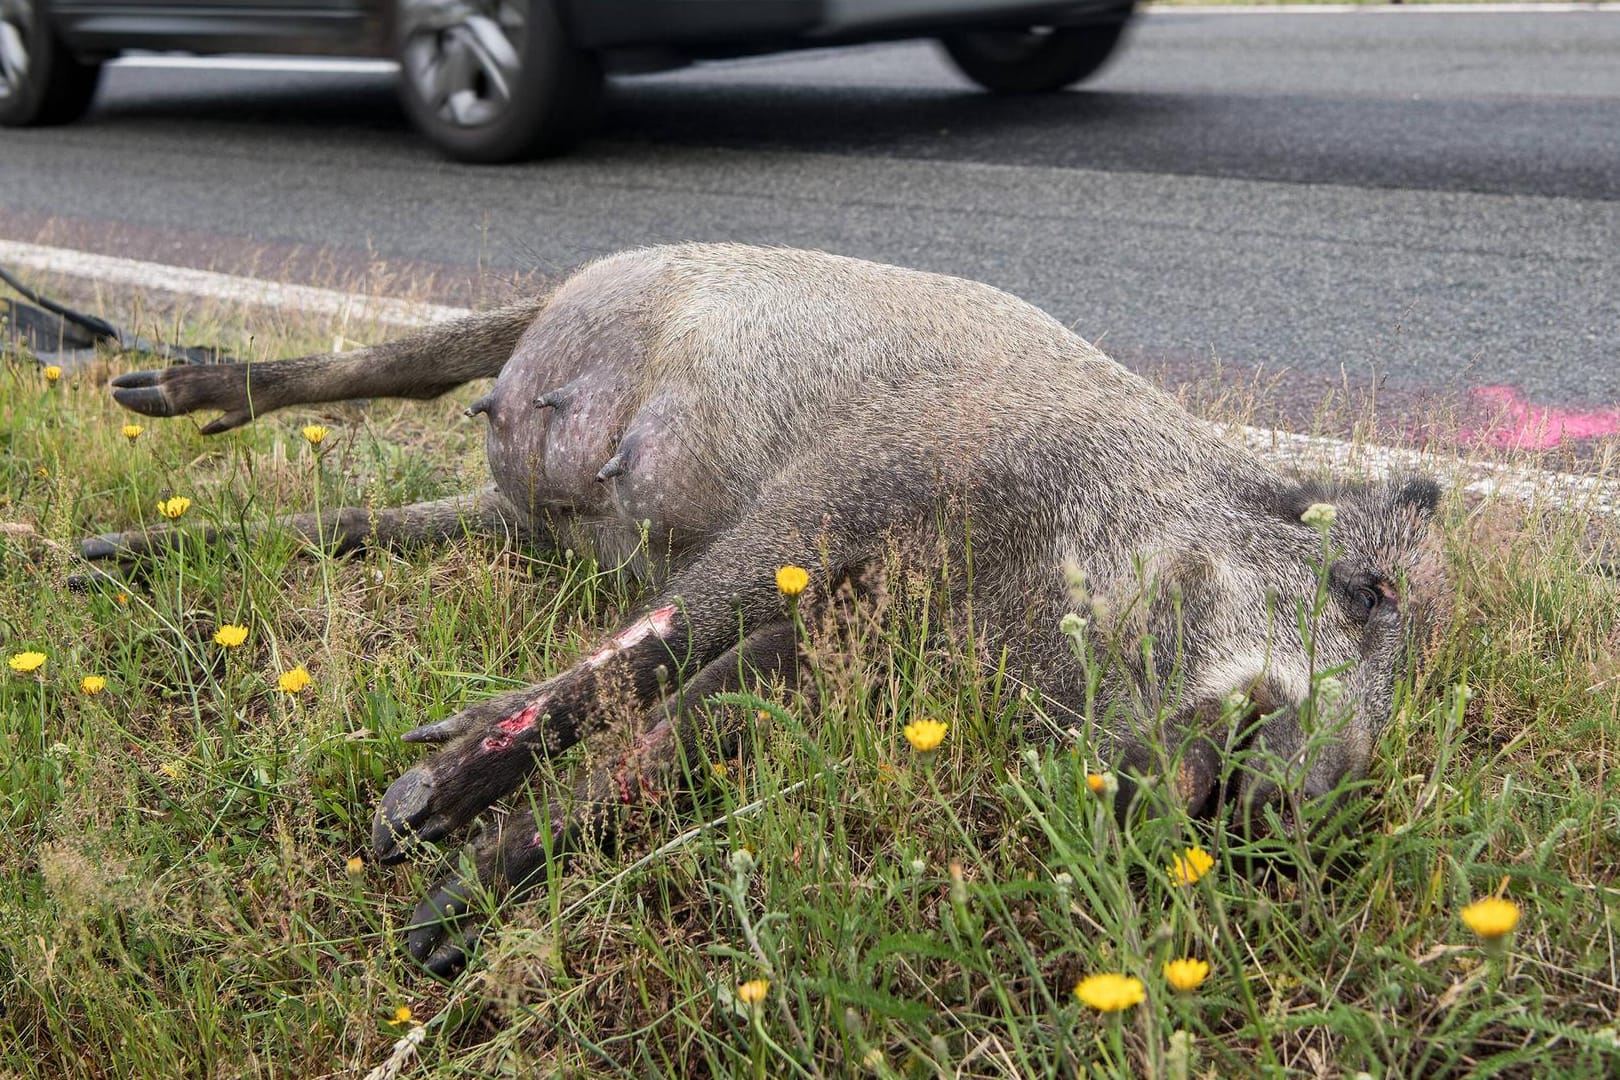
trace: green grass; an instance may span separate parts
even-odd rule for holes
[[[185,421],[149,421],[132,445],[118,433],[128,418],[89,377],[47,386],[31,363],[12,357],[0,372],[0,653],[46,652],[39,676],[0,673],[0,1076],[358,1076],[389,1059],[403,1005],[424,1028],[398,1058],[398,1076],[891,1076],[1599,1076],[1618,1069],[1620,788],[1612,778],[1620,729],[1620,597],[1596,562],[1619,538],[1612,522],[1451,500],[1444,529],[1459,592],[1458,617],[1421,679],[1408,680],[1361,799],[1313,851],[1216,832],[1173,815],[1120,828],[1087,783],[1086,746],[929,628],[953,618],[900,587],[854,650],[818,637],[819,710],[792,699],[733,701],[724,707],[756,713],[747,753],[718,770],[694,747],[695,809],[656,804],[640,812],[618,853],[591,853],[554,872],[527,904],[507,904],[473,971],[451,985],[424,978],[403,955],[401,924],[441,866],[347,868],[367,847],[370,809],[389,781],[420,757],[399,733],[501,688],[561,669],[636,602],[628,583],[583,559],[516,551],[480,539],[419,553],[314,559],[274,530],[234,545],[176,550],[131,585],[68,590],[78,536],[152,523],[159,497],[194,498],[185,520],[231,527],[315,504],[396,504],[481,484],[481,425],[459,420],[457,400],[341,411],[318,455],[297,434],[317,414],[291,412],[212,440]],[[1458,908],[1503,886],[1525,917],[1503,949],[1487,953],[1458,921]],[[1081,976],[1108,970],[1142,977],[1148,1000],[1115,1018],[1081,1007],[1071,992]],[[294,354],[331,340],[330,325],[253,322],[257,353]],[[1164,960],[1190,953],[1214,966],[1199,992],[1174,996],[1159,973]],[[1172,886],[1165,867],[1193,842],[1215,853],[1216,867],[1189,889]],[[951,723],[941,751],[923,760],[900,737],[902,724],[925,715]],[[301,663],[315,679],[296,699],[276,691],[276,674]],[[227,653],[210,640],[224,622],[250,626],[247,643]],[[737,1003],[737,985],[764,976],[772,985],[757,1011]],[[87,673],[108,679],[97,697],[77,689]],[[665,843],[702,822],[719,822],[674,846]]]

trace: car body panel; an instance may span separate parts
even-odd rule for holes
[[[973,28],[1007,25],[1068,24],[1099,18],[1124,18],[1132,8],[1128,0],[660,0],[562,0],[562,17],[575,47],[600,52],[654,48],[670,50],[693,59],[898,37],[927,36]],[[49,6],[57,31],[77,53],[102,58],[130,48],[207,53],[242,52],[392,57],[395,3],[385,0],[355,0],[318,6],[301,0],[254,0],[250,3],[119,0],[57,0]]]

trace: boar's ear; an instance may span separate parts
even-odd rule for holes
[[[1441,486],[1433,478],[1425,476],[1410,477],[1402,482],[1394,493],[1393,502],[1396,507],[1404,506],[1412,508],[1425,518],[1432,518],[1437,511],[1442,494]]]
[[[1261,503],[1265,510],[1286,520],[1297,523],[1303,514],[1312,504],[1334,502],[1340,494],[1316,479],[1288,480],[1282,486],[1266,491],[1262,497]]]

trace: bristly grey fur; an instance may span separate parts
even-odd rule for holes
[[[413,736],[447,745],[389,789],[377,818],[376,847],[387,858],[458,829],[521,783],[536,757],[579,738],[602,664],[619,663],[648,714],[634,753],[582,784],[589,800],[610,802],[630,774],[672,761],[681,731],[652,672],[680,660],[692,686],[720,686],[744,664],[767,676],[797,663],[773,574],[789,562],[811,569],[811,597],[900,550],[959,559],[971,524],[974,575],[954,575],[955,601],[969,600],[983,641],[1058,710],[1084,708],[1085,682],[1061,620],[1077,613],[1096,648],[1151,639],[1156,649],[1121,648],[1101,687],[1118,720],[1102,737],[1118,764],[1145,774],[1175,768],[1165,788],[1191,808],[1204,802],[1225,776],[1217,727],[1233,693],[1253,702],[1248,742],[1292,765],[1276,776],[1240,779],[1239,803],[1324,794],[1365,770],[1410,639],[1442,611],[1447,587],[1430,525],[1440,493],[1431,480],[1341,489],[1286,479],[1036,308],[984,284],[813,252],[720,244],[650,248],[607,257],[574,273],[549,296],[360,352],[253,366],[181,367],[115,379],[118,400],[152,416],[220,408],[213,432],[285,405],[368,395],[430,396],[477,376],[497,375],[493,391],[479,402],[496,490],[475,504],[483,520],[578,544],[587,537],[607,559],[631,559],[656,587],[649,622],[633,623],[590,660],[542,685],[488,701]],[[441,969],[461,961],[467,883],[451,880],[425,903],[412,949]],[[526,828],[509,820],[479,847],[484,882],[522,883],[542,862]],[[446,533],[447,503],[350,519],[339,544]],[[1299,613],[1313,612],[1324,567],[1324,538],[1300,516],[1315,502],[1334,504],[1326,600],[1301,635]],[[1344,692],[1332,707],[1308,704],[1315,672],[1336,671]],[[110,536],[91,542],[97,556],[150,546],[150,536]],[[1337,734],[1306,759],[1307,725]]]

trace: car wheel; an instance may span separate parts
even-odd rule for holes
[[[54,33],[45,6],[32,0],[0,0],[0,126],[22,126],[56,124],[74,121],[87,110],[95,94],[101,71],[100,64],[82,63],[68,51]]]
[[[552,0],[401,0],[397,26],[403,104],[414,123],[448,156],[465,162],[496,163],[549,155],[568,149],[589,131],[597,115],[603,76],[595,57],[571,46]]]
[[[1116,22],[1103,22],[1073,27],[1038,27],[1025,30],[987,30],[966,32],[943,38],[941,43],[949,57],[966,76],[987,89],[997,93],[1018,94],[1055,91],[1082,81],[1097,72],[1108,60],[1124,36],[1127,19],[1123,16]]]

